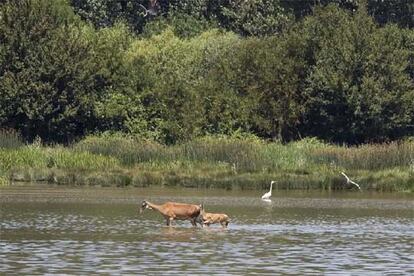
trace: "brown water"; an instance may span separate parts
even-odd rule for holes
[[[233,274],[237,275],[256,274],[328,274],[367,275],[390,274],[398,275],[414,273],[414,195],[351,193],[304,193],[275,191],[271,202],[261,201],[260,195],[266,191],[238,191],[178,189],[111,189],[60,188],[44,186],[40,187],[7,187],[0,190],[1,211],[0,216],[0,275],[17,274],[21,275],[48,274],[151,274]],[[164,226],[164,220],[158,213],[148,210],[139,216],[138,205],[144,199],[158,203],[174,201],[205,204],[207,211],[228,213],[232,220],[227,230],[223,230],[217,225],[206,228],[193,228],[189,221],[181,221],[171,228]]]

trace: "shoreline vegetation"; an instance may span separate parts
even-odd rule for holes
[[[0,186],[21,182],[41,182],[59,185],[118,186],[175,186],[208,188],[269,190],[270,180],[276,181],[275,189],[348,189],[343,172],[360,185],[363,191],[414,191],[414,22],[412,1],[344,0],[298,1],[276,0],[235,1],[209,0],[152,1],[144,0],[103,1],[89,0],[0,0]]]
[[[196,139],[185,143],[167,146],[148,140],[144,140],[115,134],[109,135],[89,136],[69,146],[55,145],[43,145],[39,138],[30,144],[25,144],[17,133],[2,131],[0,135],[0,186],[10,185],[17,182],[41,182],[60,185],[119,187],[174,186],[200,188],[246,189],[267,189],[271,179],[276,181],[275,189],[329,190],[352,189],[341,174],[341,170],[361,185],[362,190],[402,192],[414,192],[414,140],[410,139],[382,144],[366,144],[359,146],[341,146],[324,143],[314,138],[308,138],[286,144],[275,142],[266,142],[253,136],[210,136]]]

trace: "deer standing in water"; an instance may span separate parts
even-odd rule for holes
[[[200,214],[201,209],[200,205],[186,204],[185,203],[167,202],[161,205],[157,205],[144,200],[141,205],[140,212],[141,213],[146,209],[157,210],[166,220],[166,225],[171,227],[173,220],[189,220],[193,226],[197,226],[196,221]]]
[[[227,228],[228,225],[230,221],[228,215],[221,213],[209,213],[205,212],[204,207],[203,205],[199,205],[201,209],[199,217],[197,218],[197,222],[201,223],[200,224],[209,226],[210,224],[219,223],[220,223],[223,228]]]

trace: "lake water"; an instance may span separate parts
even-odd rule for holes
[[[274,191],[272,202],[264,202],[259,198],[264,191],[237,191],[158,188],[126,189],[102,188],[72,188],[43,186],[19,187],[12,186],[0,189],[0,275],[69,274],[116,274],[172,275],[200,274],[255,275],[300,274],[391,275],[414,274],[414,195],[349,192],[322,193]],[[170,201],[204,204],[207,211],[228,213],[232,221],[225,231],[218,225],[213,225],[208,228],[193,228],[189,221],[179,221],[172,227],[165,226],[163,216],[149,209],[139,216],[138,207],[143,198],[155,203]]]

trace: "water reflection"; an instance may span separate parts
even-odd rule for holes
[[[179,193],[175,190],[158,195],[140,190],[135,191],[111,190],[84,191],[56,189],[42,195],[39,190],[25,191],[26,195],[20,194],[18,190],[1,193],[0,234],[0,274],[191,274],[232,274],[236,275],[253,274],[336,274],[344,272],[348,274],[414,274],[413,262],[414,216],[412,199],[378,198],[356,198],[312,196],[307,197],[291,195],[273,198],[272,202],[264,202],[256,196],[248,194],[213,196],[209,197],[196,191],[191,194],[186,190]],[[138,216],[137,205],[144,197],[159,202],[170,200],[186,202],[204,202],[210,212],[226,212],[232,218],[228,229],[222,229],[220,225],[213,225],[208,228],[195,228],[187,221],[177,221],[173,228],[164,226],[164,219],[156,212],[147,211]]]

